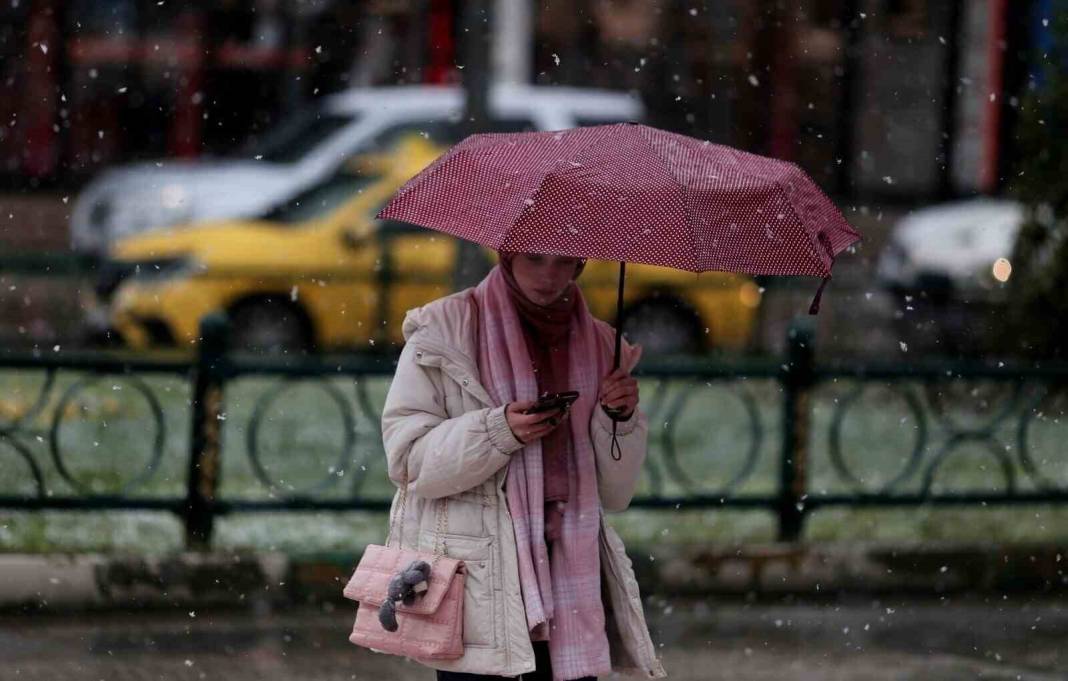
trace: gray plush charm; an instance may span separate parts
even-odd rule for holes
[[[381,625],[386,631],[395,632],[399,627],[396,617],[394,602],[390,600],[386,600],[381,604],[378,617]]]
[[[387,591],[387,599],[390,601],[394,601],[401,600],[404,596],[408,589],[403,580],[403,573],[396,573],[390,580]]]
[[[391,632],[396,631],[399,627],[396,617],[396,602],[400,601],[407,606],[414,604],[417,593],[425,592],[428,588],[428,584],[431,568],[429,564],[421,560],[415,560],[408,567],[394,575],[390,580],[387,587],[387,597],[380,607],[379,614],[379,620],[384,629]]]
[[[406,569],[403,574],[403,580],[405,584],[414,587],[416,591],[423,591],[425,588],[420,589],[418,585],[429,580],[431,569],[430,565],[424,561],[420,560],[415,560]]]

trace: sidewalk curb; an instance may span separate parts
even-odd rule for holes
[[[261,606],[288,601],[284,579],[290,563],[288,556],[278,553],[208,553],[184,552],[157,556],[110,554],[0,554],[0,610],[59,610],[255,604]]]
[[[729,547],[633,547],[628,550],[643,594],[682,596],[826,596],[845,593],[941,594],[967,592],[1009,592],[1068,593],[1068,547],[1053,545],[960,546],[934,545],[892,546],[855,544],[766,544]],[[30,612],[49,610],[121,609],[165,607],[248,606],[260,608],[319,602],[344,603],[340,592],[359,560],[359,553],[286,554],[274,552],[183,552],[158,556],[94,554],[0,554],[0,610]]]
[[[1026,591],[1035,592],[1068,592],[1068,547],[1055,545],[957,545],[935,544],[897,545],[857,543],[839,544],[766,544],[735,547],[694,547],[662,560],[648,557],[634,565],[640,582],[659,591],[675,594],[706,594],[767,595],[839,593],[847,592],[937,594],[960,592]],[[642,567],[652,572],[643,581]]]

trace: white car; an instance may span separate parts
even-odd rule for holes
[[[89,183],[77,198],[72,209],[71,228],[72,247],[79,252],[103,255],[113,240],[131,234],[176,224],[259,215],[330,175],[355,153],[380,149],[401,134],[415,131],[450,145],[461,128],[465,95],[458,86],[400,86],[352,90],[327,96],[282,124],[244,157],[149,161],[109,169]],[[639,98],[625,93],[569,88],[502,85],[491,88],[489,102],[492,131],[550,130],[642,119],[643,111]]]
[[[914,297],[922,295],[976,302],[991,300],[1011,277],[1013,247],[1025,217],[1023,206],[1012,200],[988,198],[976,198],[942,204],[911,212],[896,224],[877,264],[877,277],[884,286],[898,293]]]
[[[911,212],[896,224],[877,263],[877,280],[897,298],[894,326],[898,339],[914,353],[933,353],[945,355],[982,357],[997,349],[996,341],[1002,327],[1000,320],[1008,292],[1007,284],[1012,275],[1012,256],[1016,239],[1025,218],[1023,206],[1009,199],[977,198],[942,204]]]

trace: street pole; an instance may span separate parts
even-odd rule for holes
[[[461,42],[462,65],[461,78],[465,100],[464,120],[461,126],[464,136],[484,132],[490,119],[489,100],[491,75],[490,56],[492,16],[492,0],[465,0],[462,5]],[[458,265],[455,278],[456,288],[462,288],[476,284],[484,275],[483,258],[480,246],[462,238],[458,246]]]
[[[530,0],[496,0],[492,24],[493,28],[492,43],[493,62],[492,67],[492,81],[512,85],[523,85],[529,82],[532,72],[533,48],[531,39],[534,7]]]
[[[465,116],[464,125],[468,135],[484,130],[489,118],[490,52],[490,30],[492,15],[492,0],[464,0],[462,12],[462,49],[463,59],[461,76],[465,98]]]

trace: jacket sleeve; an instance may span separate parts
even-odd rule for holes
[[[396,372],[387,394],[382,415],[382,428],[389,478],[400,487],[406,474],[411,492],[425,498],[438,498],[463,492],[484,482],[510,461],[510,454],[521,448],[522,444],[512,433],[504,414],[504,406],[474,410],[450,419],[445,411],[443,397],[429,374],[430,369],[416,363],[412,343],[407,343],[401,353]]]
[[[607,512],[625,511],[633,498],[640,473],[647,454],[647,439],[648,427],[647,418],[639,406],[628,421],[618,422],[616,433],[620,457],[618,461],[612,457],[612,421],[599,404],[595,404],[591,417],[590,434],[595,454],[599,493],[603,509]]]

